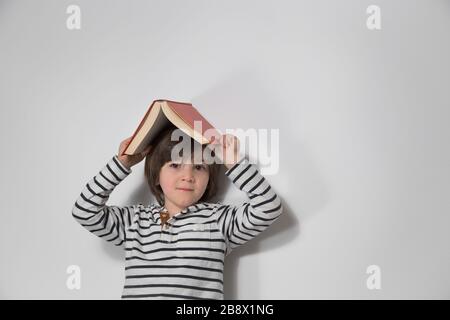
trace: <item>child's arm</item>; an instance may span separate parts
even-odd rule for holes
[[[119,148],[119,155],[112,158],[101,170],[95,177],[88,182],[77,199],[72,210],[72,214],[76,221],[89,231],[98,236],[118,246],[122,244],[126,238],[125,231],[132,225],[135,218],[135,206],[120,207],[114,206],[106,206],[106,203],[115,187],[131,173],[131,167],[143,159],[149,153],[150,147],[141,154],[136,157],[130,157],[122,155],[123,151],[130,139],[126,139],[121,144]]]
[[[131,170],[126,168],[121,164],[115,155],[100,172],[91,180],[86,185],[77,199],[72,210],[72,214],[76,221],[90,232],[118,246],[122,244],[125,240],[125,230],[131,225],[134,218],[134,207],[130,206],[126,207],[106,206],[106,203],[111,193],[117,185],[131,173]]]
[[[263,176],[259,172],[256,167],[245,158],[241,158],[239,161],[231,165],[225,165],[228,169],[225,173],[235,186],[248,194],[249,201],[239,206],[222,205],[218,207],[216,211],[218,224],[226,241],[228,254],[235,248],[247,242],[268,228],[282,213],[282,205],[280,199]],[[235,153],[234,159],[239,159],[237,145],[231,153]],[[233,146],[233,141],[228,146],[224,146],[224,150]]]
[[[265,230],[281,215],[282,211],[281,200],[273,190],[265,178],[262,176],[254,165],[249,163],[247,159],[244,158],[225,173],[235,186],[246,193],[250,200],[239,206],[222,205],[217,210],[217,220],[227,245],[227,255],[235,248],[247,242]]]

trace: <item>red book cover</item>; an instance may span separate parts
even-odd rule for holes
[[[215,129],[196,109],[192,104],[188,103],[183,103],[167,100],[165,100],[173,111],[177,113],[177,115],[187,123],[190,127],[194,129],[194,121],[201,121],[202,125],[202,130],[201,134],[204,135],[205,131],[209,129]]]
[[[211,135],[218,136],[219,138],[220,134],[209,121],[206,120],[191,103],[180,102],[162,99],[159,99],[152,102],[145,115],[142,119],[139,125],[134,132],[129,144],[122,154],[127,154],[128,148],[133,140],[134,140],[146,122],[152,109],[156,102],[165,102],[170,109],[176,114],[178,118],[182,120],[186,125],[194,130],[200,128],[195,128],[195,121],[201,121],[201,130],[200,134],[204,137],[210,142]],[[205,134],[207,130],[211,130],[208,138]]]

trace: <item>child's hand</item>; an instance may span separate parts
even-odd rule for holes
[[[119,147],[118,158],[123,165],[127,168],[129,169],[136,164],[143,160],[150,152],[152,148],[151,144],[150,146],[149,146],[141,153],[133,155],[128,155],[122,154],[130,142],[132,138],[133,137],[130,137],[121,142],[121,143]]]
[[[224,134],[226,135],[221,135],[220,139],[212,142],[211,143],[215,151],[216,155],[223,164],[229,169],[236,163],[241,159],[239,151],[239,140],[236,136],[229,134]]]

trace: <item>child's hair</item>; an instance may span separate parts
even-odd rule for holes
[[[168,162],[171,161],[171,156],[172,148],[180,142],[178,141],[172,141],[171,138],[173,131],[178,130],[175,126],[170,126],[170,127],[162,131],[155,140],[150,153],[145,160],[145,176],[150,189],[153,194],[160,205],[164,205],[164,195],[159,183],[159,176],[161,168]],[[205,202],[210,200],[217,193],[218,185],[218,174],[221,166],[215,162],[211,164],[206,164],[209,172],[209,181],[204,193],[198,202]],[[185,135],[190,140],[192,157],[194,153],[196,143],[198,148],[199,143],[193,139]],[[201,147],[202,153],[206,145],[203,145]],[[182,154],[181,157],[185,157],[187,155]],[[185,149],[181,149],[183,153]]]

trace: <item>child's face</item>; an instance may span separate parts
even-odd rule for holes
[[[175,162],[169,161],[161,168],[159,176],[159,182],[164,194],[165,203],[167,208],[168,202],[180,209],[180,211],[187,207],[196,203],[203,195],[209,182],[209,170],[207,164],[194,164],[190,161],[180,162]]]

